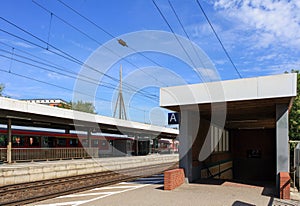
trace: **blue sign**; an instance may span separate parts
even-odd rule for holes
[[[168,113],[168,123],[169,125],[174,124],[179,124],[180,122],[180,117],[179,113]]]

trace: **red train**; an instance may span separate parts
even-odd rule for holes
[[[157,139],[151,140],[144,138],[138,141],[131,137],[128,137],[124,135],[109,135],[105,136],[96,134],[91,134],[90,139],[90,147],[98,149],[98,157],[109,156],[136,155],[146,155],[150,153],[171,153],[178,152],[178,141],[174,141],[166,139]],[[12,147],[15,148],[77,148],[88,147],[89,144],[88,139],[86,134],[68,134],[55,132],[43,131],[22,130],[12,129]],[[6,148],[7,142],[7,129],[0,129],[0,148]]]
[[[178,140],[166,139],[160,139],[158,140],[159,146],[158,144],[159,152],[162,153],[178,153],[179,143],[179,141]]]

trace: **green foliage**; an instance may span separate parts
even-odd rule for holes
[[[5,87],[4,84],[0,84],[0,96],[3,96],[3,91]]]
[[[71,107],[73,110],[85,112],[89,113],[96,114],[94,105],[90,102],[78,101],[76,102],[70,102]]]
[[[67,104],[63,103],[60,104],[56,107],[67,109],[71,109],[72,105],[71,107],[71,103]]]
[[[300,140],[300,75],[298,70],[294,70],[290,71],[293,73],[297,73],[297,95],[294,100],[291,110],[289,114],[289,134],[290,140]]]

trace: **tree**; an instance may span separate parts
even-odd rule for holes
[[[292,140],[300,140],[300,75],[298,70],[292,70],[291,73],[297,73],[297,95],[294,100],[292,107],[289,114],[289,139]],[[292,167],[294,160],[294,150],[297,144],[298,143],[290,143],[290,164]]]
[[[3,96],[3,91],[5,87],[4,84],[0,84],[0,96]]]
[[[62,103],[58,105],[57,106],[57,107],[67,109],[72,109],[72,107],[71,102],[69,103]]]
[[[294,100],[289,116],[289,134],[290,140],[300,140],[300,75],[298,70],[293,70],[290,72],[295,73],[297,73],[297,95]]]
[[[71,107],[73,110],[85,112],[89,113],[96,114],[94,105],[90,102],[86,102],[79,100],[81,101],[74,102],[70,102]]]

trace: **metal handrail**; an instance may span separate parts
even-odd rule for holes
[[[98,157],[98,148],[12,148],[12,161],[25,161],[44,160],[65,159],[85,158]]]

